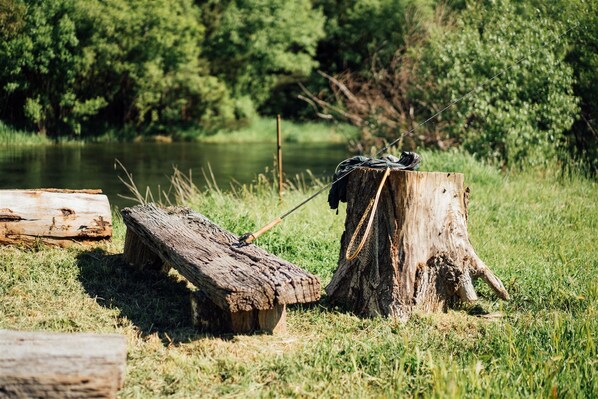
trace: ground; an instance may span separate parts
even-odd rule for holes
[[[112,242],[89,248],[54,249],[40,245],[34,248],[0,247],[0,329],[119,333],[127,336],[129,348],[126,381],[119,397],[501,397],[598,397],[596,334],[598,330],[598,246],[595,239],[598,226],[598,184],[587,179],[558,177],[553,168],[503,174],[460,153],[423,153],[426,170],[462,171],[471,190],[469,233],[478,254],[500,276],[512,298],[508,303],[497,300],[482,282],[475,287],[481,298],[478,304],[435,315],[415,314],[407,324],[380,318],[363,320],[327,304],[326,298],[310,306],[291,306],[288,313],[288,332],[282,335],[218,336],[199,334],[191,326],[187,284],[173,271],[168,279],[132,272],[120,259],[124,237],[123,223],[115,213],[115,235]],[[328,210],[324,194],[260,239],[258,245],[320,276],[324,285],[329,281],[337,262],[344,215]],[[278,206],[275,184],[262,177],[252,186],[238,187],[235,194],[195,193],[180,199],[235,233],[250,232],[297,203],[313,190],[300,184],[288,189],[283,204]]]

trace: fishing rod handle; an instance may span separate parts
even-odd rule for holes
[[[278,217],[257,231],[253,233],[252,233],[245,239],[245,243],[250,243],[256,239],[260,236],[268,231],[277,225],[281,222],[282,222],[282,218]]]

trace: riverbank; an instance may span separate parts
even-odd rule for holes
[[[119,397],[358,397],[597,397],[598,389],[596,334],[598,330],[598,248],[594,242],[598,223],[598,184],[581,178],[559,179],[552,170],[502,173],[457,152],[438,154],[423,152],[423,169],[463,172],[470,190],[469,234],[479,255],[501,278],[512,297],[511,302],[499,302],[482,282],[475,287],[481,298],[478,304],[443,314],[414,316],[406,325],[383,319],[360,319],[328,305],[325,298],[319,305],[290,307],[286,335],[214,336],[196,333],[189,322],[188,287],[174,271],[167,280],[130,271],[120,258],[124,239],[124,226],[116,214],[114,241],[90,249],[78,248],[63,250],[41,246],[31,249],[0,247],[0,329],[117,333],[126,335],[129,348],[125,386]],[[345,208],[337,215],[327,207],[325,193],[258,240],[258,245],[318,275],[324,284],[329,282],[337,262]],[[315,191],[298,183],[287,188],[283,205],[279,206],[275,183],[263,176],[231,193],[192,189],[181,200],[236,234],[254,230]],[[475,314],[502,313],[502,317],[486,319]]]
[[[102,143],[125,142],[158,142],[162,143],[179,142],[224,143],[234,144],[249,143],[275,143],[277,139],[276,134],[276,118],[255,117],[249,124],[234,130],[221,130],[214,134],[208,134],[197,128],[187,128],[168,134],[137,134],[128,130],[109,130],[99,134],[80,137],[60,137],[53,139],[38,134],[13,128],[0,122],[0,145],[49,145],[57,143]],[[358,136],[358,132],[356,128],[347,124],[329,122],[298,122],[282,120],[282,138],[285,143],[347,143]]]

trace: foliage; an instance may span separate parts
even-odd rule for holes
[[[598,176],[598,98],[596,94],[598,90],[598,0],[575,0],[568,1],[538,2],[537,6],[549,17],[560,22],[570,30],[568,36],[569,46],[565,61],[573,68],[575,81],[573,87],[575,95],[580,98],[580,111],[572,128],[565,133],[565,150],[560,155],[561,159],[573,168],[582,170],[589,175]]]
[[[317,42],[322,38],[324,18],[321,12],[313,9],[309,0],[234,0],[221,2],[208,2],[204,9],[211,5],[212,13],[205,13],[204,20],[209,32],[205,46],[205,54],[210,60],[213,73],[228,84],[238,104],[249,99],[255,108],[265,102],[273,89],[305,79],[317,64],[314,60]],[[238,108],[239,117],[244,117],[252,109],[246,105]],[[214,11],[215,4],[219,4],[221,9]],[[214,13],[218,19],[214,21]]]
[[[47,137],[38,135],[34,135],[29,132],[19,130],[9,126],[0,121],[0,145],[48,145],[52,143]]]
[[[358,137],[358,132],[356,128],[348,124],[333,122],[328,123],[320,121],[297,122],[282,120],[281,134],[283,142],[288,143],[311,143],[322,142],[343,144]],[[222,130],[213,135],[201,135],[196,140],[207,143],[276,143],[276,122],[275,118],[254,117],[248,125],[231,131],[227,130]]]
[[[92,4],[81,0],[80,9],[84,14],[87,32],[83,34],[90,39],[83,50],[89,62],[84,77],[100,93],[109,94],[107,114],[139,127],[155,126],[160,130],[165,130],[169,124],[173,124],[192,121],[208,128],[212,125],[221,125],[232,118],[232,109],[226,86],[210,73],[207,61],[200,56],[204,30],[200,20],[199,10],[188,0],[146,2],[142,0],[129,1],[121,0],[112,0],[108,3],[97,1]],[[99,87],[96,82],[104,82]]]
[[[430,0],[354,0],[342,1],[316,0],[315,5],[322,8],[326,16],[325,37],[321,42],[318,54],[318,59],[327,73],[335,73],[350,70],[354,72],[368,72],[370,64],[374,57],[383,63],[388,63],[396,51],[406,45],[406,39],[418,31],[425,30],[426,23],[432,18],[434,1]]]
[[[66,126],[75,131],[79,130],[78,118],[94,111],[104,105],[100,98],[81,98],[76,92],[77,71],[81,66],[82,58],[73,17],[73,2],[65,0],[31,2],[25,5],[20,0],[15,0],[13,9],[9,11],[13,20],[17,21],[10,30],[3,30],[3,35],[0,41],[0,87],[3,93],[3,102],[12,106],[11,111],[24,116],[44,135],[48,127],[58,129]]]
[[[147,2],[142,0],[130,1],[119,0],[101,1],[64,0],[54,1],[28,1],[22,29],[0,43],[0,58],[4,67],[0,70],[0,81],[5,101],[11,104],[11,113],[21,114],[43,133],[49,128],[54,134],[68,132],[80,134],[82,123],[99,114],[140,127],[192,120],[204,124],[230,119],[232,111],[226,111],[227,88],[209,73],[205,62],[200,57],[203,28],[199,21],[199,13],[189,0]]]
[[[200,334],[190,325],[189,286],[173,271],[167,278],[132,271],[120,258],[125,235],[122,220],[116,216],[114,241],[89,249],[74,246],[69,249],[0,247],[0,328],[72,332],[120,333],[128,337],[127,376],[120,397],[364,397],[597,397],[598,389],[596,338],[598,330],[598,250],[594,238],[598,220],[598,202],[586,200],[598,196],[598,186],[580,177],[560,181],[547,171],[542,174],[516,172],[506,177],[495,169],[459,152],[422,153],[426,170],[460,170],[471,189],[469,233],[478,254],[498,273],[512,296],[511,302],[496,302],[491,292],[480,284],[480,300],[476,307],[432,315],[417,315],[404,325],[383,318],[361,319],[328,305],[325,299],[315,306],[290,306],[287,313],[288,333],[282,335],[218,336]],[[324,194],[259,239],[258,245],[317,274],[326,285],[336,266],[344,219],[328,209]],[[186,202],[224,227],[239,234],[270,221],[273,215],[300,201],[315,189],[289,190],[283,207],[278,204],[275,183],[261,178],[253,185],[238,188],[237,193],[198,192]],[[474,316],[486,312],[503,315],[493,319]]]
[[[459,20],[457,28],[445,36],[432,38],[426,57],[424,70],[426,74],[437,78],[438,89],[429,94],[430,103],[436,103],[435,109],[461,97],[470,90],[485,84],[470,97],[460,102],[443,114],[444,128],[448,134],[469,151],[483,158],[494,159],[506,164],[536,163],[554,158],[564,131],[571,127],[578,108],[572,89],[573,80],[572,69],[563,61],[566,47],[558,37],[563,31],[543,18],[523,15],[509,1],[496,1],[478,9],[471,5],[468,12]]]

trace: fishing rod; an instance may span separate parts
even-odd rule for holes
[[[256,231],[243,234],[239,238],[238,245],[247,245],[279,224],[287,217],[305,205],[331,186],[347,177],[356,169],[366,164],[371,159],[367,159],[359,163],[336,179],[323,186],[313,194]],[[401,135],[374,154],[374,158],[385,152],[406,137],[411,135],[415,131],[440,115],[451,107],[474,94],[479,89],[483,88],[496,79],[509,71],[514,67],[520,64],[529,54],[520,57],[511,65],[503,69],[482,83],[476,86],[463,95],[453,100],[434,114],[407,131],[401,134]],[[544,44],[541,48],[544,48],[556,42],[575,28],[579,27],[579,21],[556,38]],[[539,49],[531,53],[531,55],[535,54]]]

